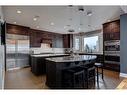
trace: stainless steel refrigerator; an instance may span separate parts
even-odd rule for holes
[[[6,70],[10,70],[17,69],[29,66],[29,36],[20,35],[12,34],[6,34]]]
[[[5,73],[5,29],[6,23],[5,22],[1,22],[0,20],[0,89],[4,89]]]

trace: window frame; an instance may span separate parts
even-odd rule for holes
[[[87,38],[97,36],[98,38],[98,51],[92,51],[92,53],[96,53],[99,52],[100,48],[99,35],[92,35],[88,36],[83,36],[82,39],[83,40],[82,43],[83,41],[82,46],[82,52],[89,53],[91,52],[86,52],[84,48],[84,38]]]

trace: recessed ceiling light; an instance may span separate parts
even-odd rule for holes
[[[18,22],[13,22],[15,24]]]
[[[18,14],[22,13],[22,11],[18,10],[17,11]]]
[[[109,22],[112,20],[109,20],[111,19],[107,20]]]
[[[49,24],[54,25],[54,23],[52,22]]]
[[[39,17],[40,16],[34,16],[33,20],[36,21]]]
[[[81,29],[82,28],[79,28],[79,32]]]
[[[40,26],[35,27],[38,29],[39,27]]]
[[[90,11],[88,11],[87,14],[87,16],[92,16],[92,12]]]
[[[66,27],[67,26],[64,26],[64,30]]]
[[[34,21],[38,20],[36,19],[38,18],[33,18]]]

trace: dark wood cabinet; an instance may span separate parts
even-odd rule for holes
[[[11,34],[26,35],[30,37],[30,47],[40,47],[41,45],[41,43],[45,43],[50,44],[51,47],[56,48],[61,48],[65,47],[63,48],[68,48],[72,47],[73,43],[73,35],[71,34],[64,34],[64,35],[62,34],[54,33],[46,31],[40,30],[32,29],[29,27],[18,25],[7,23],[6,27],[7,31],[7,33]]]
[[[46,66],[45,59],[46,58],[40,57],[31,57],[31,70],[33,74],[37,75],[41,75],[46,73],[46,67],[45,64]]]
[[[41,46],[40,42],[41,43],[40,39],[41,40],[39,36],[38,38],[38,34],[40,37],[40,32],[39,34],[33,30],[31,28],[30,31],[30,47],[40,47]]]
[[[107,63],[105,64],[104,65],[105,70],[106,69],[115,71],[120,72],[120,65],[119,64]]]
[[[73,35],[71,34],[64,34],[63,37],[63,47],[66,48],[71,48],[73,45]]]
[[[55,44],[56,43],[52,41],[57,41],[54,39],[55,35],[60,36],[56,38],[59,38],[63,35],[62,34],[52,33],[44,31],[32,29],[30,31],[30,46],[33,47],[40,47],[41,45],[41,43],[45,43],[50,44],[51,48],[52,46],[55,47],[54,43]],[[61,38],[60,41],[62,40]],[[56,39],[58,40],[60,39]],[[62,47],[61,46],[61,48],[62,48]]]
[[[112,40],[119,40],[120,38],[120,32],[117,32],[113,33],[104,33],[104,39],[105,41]]]
[[[120,20],[116,20],[111,22],[105,23],[103,25],[103,32],[105,33],[109,33],[120,32]]]
[[[120,39],[120,20],[117,20],[103,24],[103,36],[104,46],[103,44],[104,48],[103,47],[104,51],[104,66],[107,70],[108,69],[116,71],[118,71],[119,73],[120,69],[120,60],[117,59],[120,59],[120,56],[118,56],[119,49],[117,49],[116,48],[118,48],[119,45],[116,44],[115,41],[119,41]],[[104,44],[108,42],[110,45],[111,46]],[[115,53],[114,55],[110,55],[112,54],[114,53],[112,52],[116,52],[116,56]],[[115,51],[112,49],[115,47]],[[114,44],[113,42],[114,40]],[[108,55],[107,53],[108,51]],[[110,49],[107,49],[108,48]]]
[[[115,20],[117,21],[114,21],[103,24],[103,33],[104,41],[111,40],[120,40],[120,20]]]
[[[25,35],[29,35],[29,30],[30,28],[25,26],[17,25],[7,23],[6,25],[6,29],[8,34],[12,34]]]

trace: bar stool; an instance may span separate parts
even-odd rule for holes
[[[95,63],[95,65],[97,72],[96,70],[97,81],[98,89],[99,87],[99,76],[101,73],[102,79],[104,79],[103,74],[103,64],[101,63]],[[101,71],[101,72],[98,71],[100,67]]]
[[[84,88],[84,68],[78,66],[76,67],[75,67],[63,70],[62,73],[63,71],[63,76],[62,81],[64,89],[65,88]]]
[[[84,69],[85,76],[84,81],[85,85],[84,83],[85,86],[84,87],[88,89],[90,85],[90,82],[92,85],[92,81],[94,85],[95,83],[95,67],[94,66],[90,67],[92,66],[83,66],[85,67],[82,66]]]

